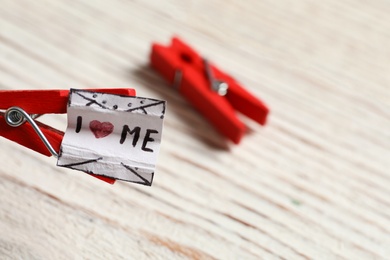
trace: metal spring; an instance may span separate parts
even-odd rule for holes
[[[37,114],[30,115],[20,107],[11,107],[5,111],[5,119],[8,125],[13,126],[11,127],[16,127],[20,126],[26,122],[29,122],[37,134],[44,144],[45,146],[54,157],[58,158],[58,154],[57,153],[51,145],[40,129],[39,127],[34,120],[36,118],[40,116],[41,115],[35,115]]]
[[[23,116],[23,114],[18,111],[11,108],[12,109],[7,110],[5,114],[5,118],[8,125],[15,127],[22,125],[26,120]]]

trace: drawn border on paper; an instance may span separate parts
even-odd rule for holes
[[[146,108],[162,105],[161,115],[160,118],[163,119],[165,115],[166,107],[166,101],[148,98],[133,96],[122,96],[123,97],[130,98],[138,100],[144,100],[155,101],[155,102],[150,104],[142,105],[142,103],[144,102],[140,101],[141,105],[140,105],[136,107],[125,110],[123,111],[126,112],[131,112],[135,111],[140,110],[145,114],[148,115]],[[90,91],[80,90],[76,89],[72,89],[73,91],[72,92],[78,95],[87,101],[89,102],[84,105],[86,106],[90,106],[94,104],[95,104],[104,109],[111,109],[110,107],[103,105],[105,104],[100,103],[95,100],[80,93],[81,92],[89,93],[104,94],[119,96],[121,96],[121,95],[112,94],[106,93],[102,93]],[[71,106],[71,101],[70,104]]]
[[[71,167],[76,166],[92,163],[96,162],[103,159],[103,157],[100,157],[96,159],[93,159],[81,162],[69,164],[62,165],[58,165],[58,166],[71,168]]]
[[[121,165],[125,168],[131,172],[135,175],[142,180],[144,181],[142,182],[137,182],[135,183],[143,184],[149,186],[151,186],[153,181],[154,172],[150,173],[152,174],[152,180],[150,182],[139,174],[136,170],[129,166],[124,164],[125,163],[121,162]]]
[[[141,109],[142,109],[142,110],[146,115],[147,113],[148,112],[144,109],[146,108],[161,105],[159,104],[163,104],[163,107],[162,114],[166,113],[165,112],[165,101],[160,101],[150,104],[144,105],[137,107],[126,110],[126,112],[130,112],[135,111]]]
[[[108,109],[109,109],[109,108],[98,102],[97,101],[87,97],[81,94],[80,91],[76,91],[75,93],[86,100],[90,102],[85,105],[86,106],[92,106],[90,105],[95,104],[101,107],[101,108]],[[87,92],[90,93],[94,93],[92,92]]]

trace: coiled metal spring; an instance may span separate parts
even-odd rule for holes
[[[40,129],[39,127],[34,120],[40,116],[36,114],[30,115],[20,107],[12,107],[8,109],[5,112],[4,116],[7,123],[9,125],[13,127],[17,127],[22,125],[26,122],[30,123],[34,130],[42,141],[51,154],[55,157],[58,158],[58,154],[57,153],[51,145]]]

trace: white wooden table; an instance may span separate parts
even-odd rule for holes
[[[338,0],[256,1],[186,1],[60,0],[56,1],[2,0],[0,4],[0,89],[136,88],[138,95],[168,100],[162,145],[153,186],[147,187],[118,181],[113,187],[79,172],[56,167],[55,159],[42,156],[2,138],[0,142],[0,259],[279,259],[390,259],[390,2],[377,0],[369,1]],[[234,75],[249,90],[267,102],[271,109],[268,125],[262,127],[242,117],[250,130],[238,146],[226,141],[148,65],[150,46],[153,41],[168,43],[172,35],[179,35],[220,67]],[[66,116],[44,116],[42,120],[57,128],[66,129]]]

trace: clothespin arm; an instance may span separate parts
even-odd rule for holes
[[[30,114],[59,114],[66,113],[69,94],[69,90],[2,90],[0,93],[0,109],[8,109],[9,107],[16,106],[20,107],[24,110]],[[135,90],[123,88],[124,89],[87,89],[92,91],[131,96],[135,96]]]
[[[45,146],[39,138],[31,125],[27,123],[17,127],[13,127],[8,125],[3,115],[0,115],[0,136],[1,136],[17,143],[30,149],[42,154],[50,157],[52,155]],[[44,134],[55,151],[59,151],[61,143],[64,133],[40,122],[36,122],[43,134]]]
[[[215,66],[211,66],[213,70],[216,77],[217,78],[227,83],[229,87],[226,97],[231,105],[238,111],[243,114],[262,125],[265,125],[269,109],[265,103],[261,100],[253,95],[248,91],[244,88],[234,78],[223,72],[216,67]]]
[[[203,77],[198,77],[196,72],[191,72],[185,71],[187,76],[183,78],[183,81],[180,93],[221,133],[235,143],[239,143],[242,136],[245,133],[246,129],[245,125],[236,117],[236,113],[232,106],[228,103],[226,99],[209,90],[207,87],[207,80]]]

